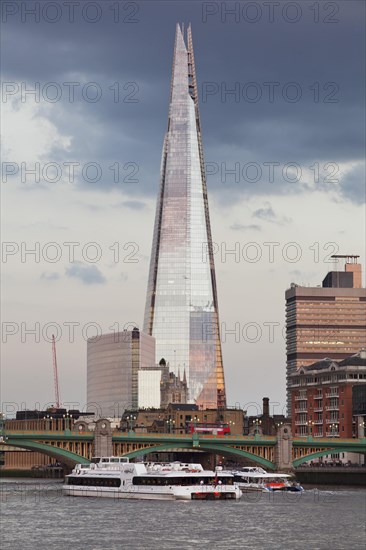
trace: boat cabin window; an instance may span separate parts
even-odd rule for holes
[[[163,477],[145,476],[133,476],[133,485],[165,486],[178,485],[186,486],[195,485],[200,485],[202,480],[204,485],[218,485],[218,480],[214,478],[200,477],[169,477],[161,476]],[[222,485],[233,485],[233,477],[220,477],[219,479]]]
[[[127,457],[94,457],[91,459],[91,463],[97,464],[98,463],[129,463],[129,458]]]
[[[234,475],[234,482],[248,483],[248,479],[247,478],[240,475]]]
[[[94,478],[90,477],[77,476],[73,477],[67,477],[67,485],[83,486],[92,487],[120,487],[121,483],[121,480],[117,478],[110,478],[96,477]]]

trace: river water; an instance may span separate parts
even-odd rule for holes
[[[361,550],[365,548],[366,489],[329,487],[309,488],[303,494],[289,493],[245,493],[240,501],[206,502],[194,501],[190,502],[134,501],[92,498],[76,498],[63,496],[61,491],[62,481],[2,479],[1,484],[1,549],[30,550],[108,550],[116,549],[145,550],[235,549],[294,550]]]

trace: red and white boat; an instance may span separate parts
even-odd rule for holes
[[[242,492],[259,491],[265,492],[282,491],[300,492],[305,490],[298,483],[292,482],[290,480],[292,476],[288,474],[280,473],[269,473],[259,467],[244,467],[240,470],[238,470],[231,472],[234,476],[234,483],[238,485]]]

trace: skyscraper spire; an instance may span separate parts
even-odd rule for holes
[[[187,47],[179,23],[176,30],[168,123],[162,154],[160,188],[157,205],[145,313],[144,330],[156,338],[157,358],[164,356],[171,362],[176,356],[176,365],[185,364],[185,374],[189,390],[189,400],[205,407],[225,407],[225,388],[219,327],[216,284],[201,134],[201,128],[198,107],[198,95],[191,27],[187,28]]]

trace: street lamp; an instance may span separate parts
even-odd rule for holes
[[[282,426],[283,424],[282,420],[281,422],[277,422],[276,425],[278,431]]]
[[[314,421],[309,420],[307,424],[308,424],[308,435],[311,439],[313,432]]]
[[[365,421],[363,421],[359,423],[358,428],[358,437],[360,438],[364,438],[365,436],[365,427],[366,425]]]
[[[333,423],[330,425],[331,429],[331,437],[335,437],[337,435],[336,432],[337,425],[335,422],[333,425]]]
[[[166,421],[167,425],[168,433],[172,433],[172,427],[174,432],[174,428],[175,420],[174,420],[170,418]]]
[[[5,443],[8,438],[5,433],[5,417],[3,413],[0,413],[0,443]]]
[[[64,423],[64,430],[70,430],[71,428],[71,423],[72,415],[71,413],[70,415],[68,411],[67,413],[63,415]]]
[[[134,421],[136,420],[136,416],[135,415],[131,415],[126,417],[127,423],[128,423],[129,431],[132,432],[134,427]]]
[[[262,422],[261,420],[257,419],[254,420],[255,430],[255,435],[258,436],[259,434],[259,428]]]
[[[197,424],[199,421],[200,419],[196,416],[198,415],[195,415],[194,420],[194,430],[196,433]]]
[[[51,430],[52,416],[51,417],[47,414],[48,415],[43,417],[43,418],[45,421],[45,429],[49,431]]]

